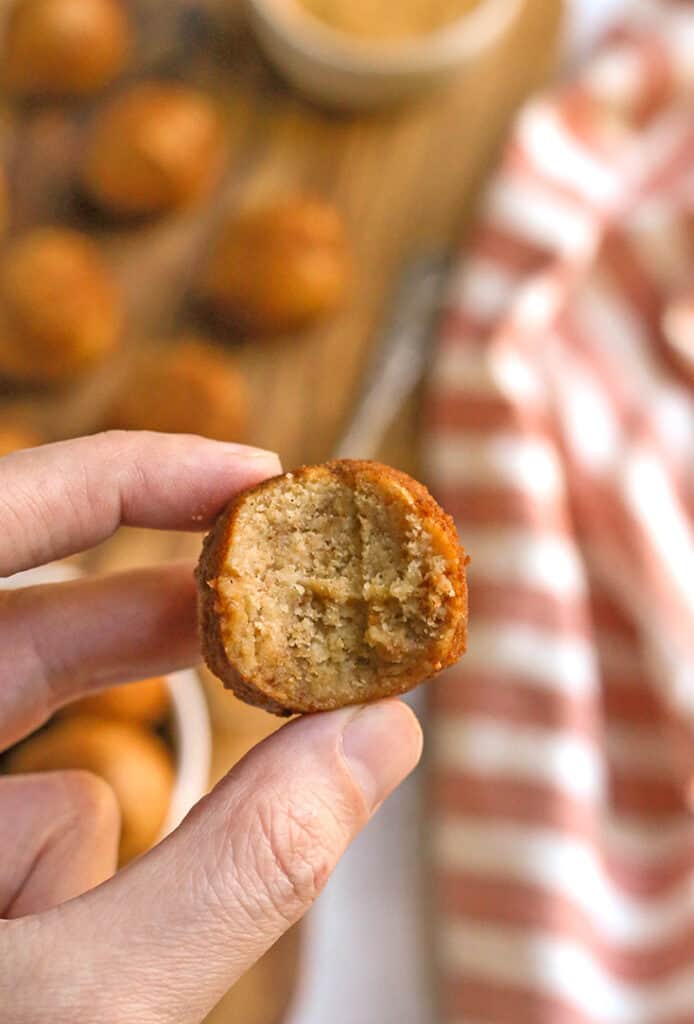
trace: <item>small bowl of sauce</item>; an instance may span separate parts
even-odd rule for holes
[[[396,102],[440,84],[476,59],[502,34],[519,10],[522,0],[246,0],[251,22],[263,50],[284,77],[315,101],[329,106],[347,109],[366,108]]]

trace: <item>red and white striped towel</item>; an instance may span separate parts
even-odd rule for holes
[[[430,745],[434,756],[432,829],[438,898],[438,955],[445,1024],[693,1024],[694,1015],[694,328],[676,299],[694,286],[694,3],[645,6],[637,21],[613,34],[605,51],[560,95],[540,98],[523,111],[451,293],[433,374],[428,440],[431,479],[472,557],[470,650],[458,667],[434,686]]]

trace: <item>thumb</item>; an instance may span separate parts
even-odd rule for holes
[[[395,700],[296,720],[255,749],[191,813],[164,843],[99,888],[45,915],[45,939],[50,945],[55,965],[64,981],[78,972],[78,1014],[70,1018],[87,1022],[113,1020],[114,1005],[122,1008],[116,1021],[196,1024],[246,969],[247,970],[310,907],[344,850],[382,801],[416,764],[421,752],[421,731],[409,708]],[[63,964],[55,964],[57,947]]]

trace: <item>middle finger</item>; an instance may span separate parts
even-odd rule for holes
[[[81,894],[110,877],[115,872],[120,824],[118,805],[113,792],[97,777],[81,771],[55,771],[36,775],[18,776],[0,780],[0,844],[4,853],[0,863],[0,917],[11,918],[40,912]]]
[[[198,661],[195,585],[191,565],[172,565],[65,583],[37,586],[0,593],[0,651],[5,652],[0,663],[0,751],[40,726],[56,709],[87,692],[182,668]]]

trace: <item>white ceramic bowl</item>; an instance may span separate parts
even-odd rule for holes
[[[208,709],[201,683],[196,672],[191,669],[169,675],[166,680],[171,693],[173,726],[176,760],[176,772],[170,807],[162,829],[161,838],[176,828],[191,808],[208,791],[211,760],[211,733]]]
[[[163,838],[177,826],[196,802],[207,792],[211,765],[211,731],[208,707],[200,679],[194,670],[185,670],[165,676],[171,697],[172,727],[174,736],[175,776],[170,807],[159,838]],[[47,583],[63,582],[80,577],[80,573],[73,565],[62,563],[54,563],[0,580],[0,589],[21,587]]]
[[[482,0],[466,14],[442,29],[427,36],[395,43],[371,42],[354,39],[330,28],[305,10],[297,0],[245,0],[251,24],[263,50],[274,65],[298,89],[320,103],[337,108],[358,109],[392,103],[441,83],[482,54],[506,29],[519,10],[522,0]]]

